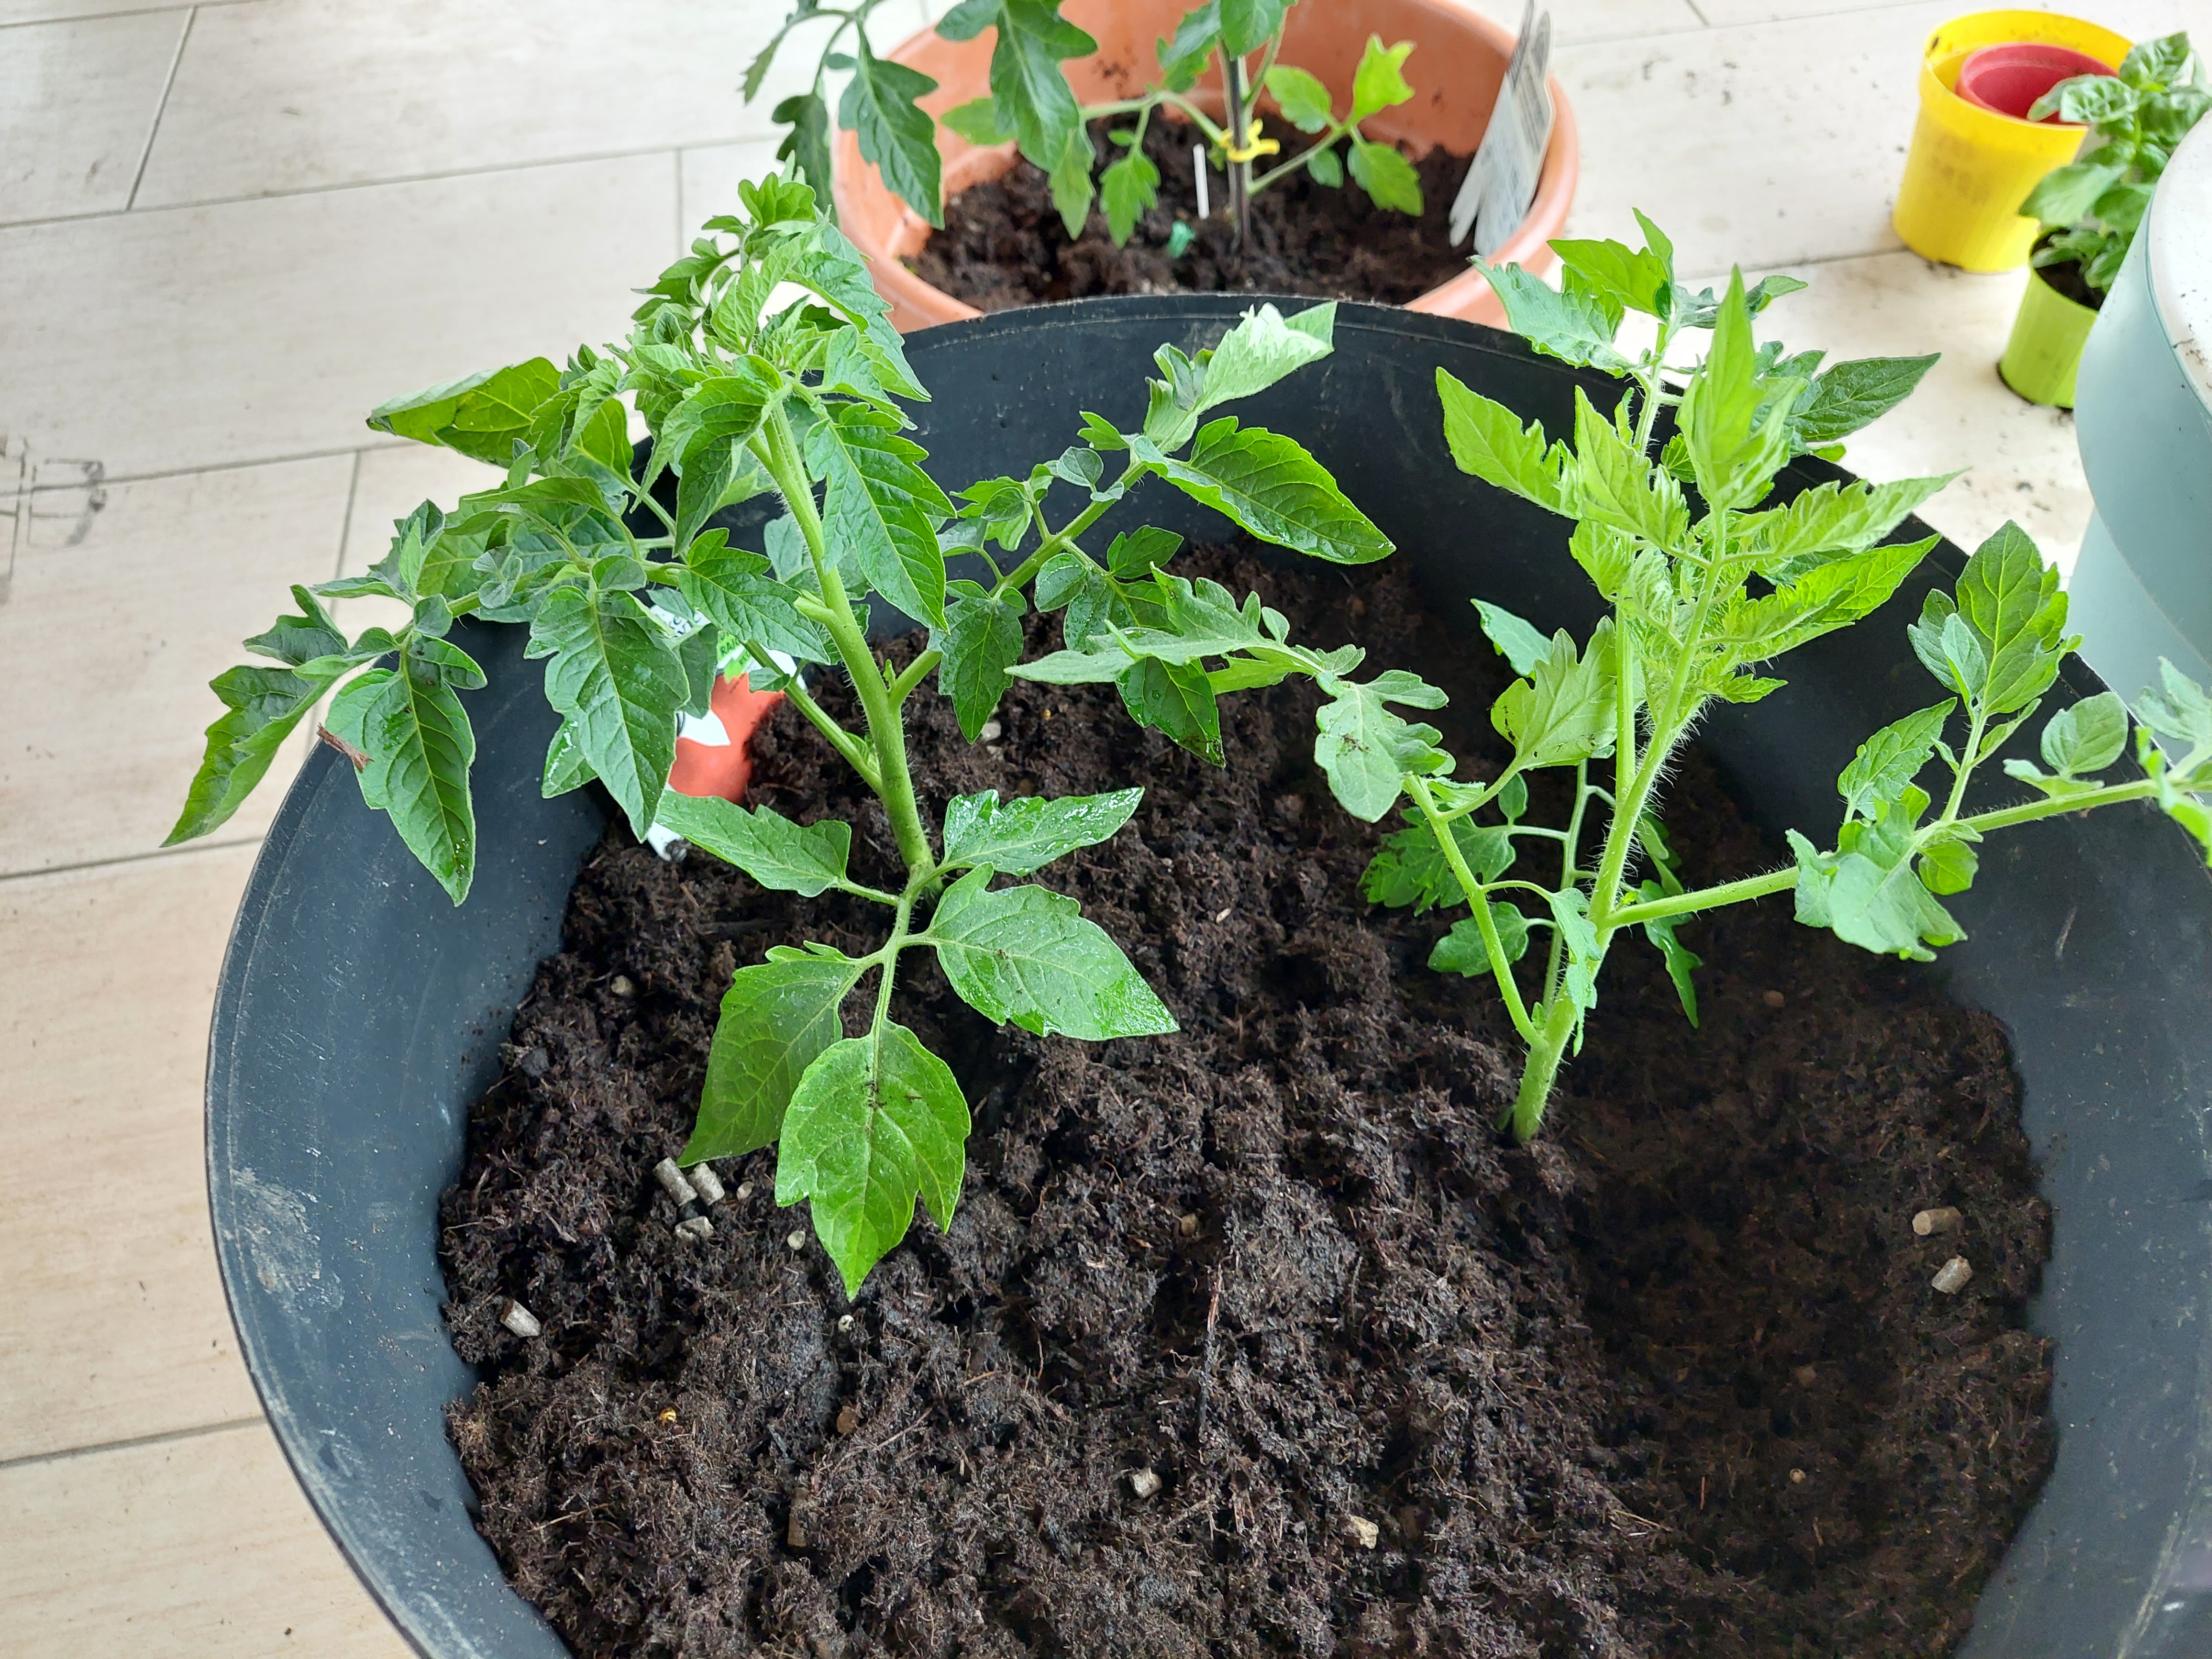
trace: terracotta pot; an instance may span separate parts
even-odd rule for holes
[[[1416,43],[1407,68],[1417,96],[1361,124],[1368,137],[1402,143],[1417,157],[1437,145],[1471,155],[1478,147],[1499,91],[1516,37],[1462,0],[1310,0],[1291,11],[1281,58],[1321,77],[1340,108],[1349,105],[1352,76],[1368,37]],[[903,331],[977,316],[979,310],[926,283],[901,263],[921,251],[930,228],[860,158],[855,133],[836,134],[835,198],[842,227],[872,263],[878,291],[892,304],[892,322]],[[1064,65],[1079,100],[1090,105],[1138,95],[1158,72],[1155,41],[1173,33],[1188,8],[1187,0],[1067,0],[1062,14],[1099,40],[1099,51]],[[1547,242],[1562,230],[1578,176],[1577,129],[1557,77],[1549,82],[1556,118],[1535,197],[1521,226],[1494,257],[1541,272],[1553,263]],[[988,29],[974,40],[955,44],[930,31],[913,37],[890,55],[939,82],[921,103],[933,116],[988,94],[988,71],[996,30]],[[975,146],[940,125],[938,134],[946,197],[1006,173],[1017,160],[1014,145]],[[1503,327],[1504,313],[1486,281],[1471,268],[1405,307]],[[1218,68],[1203,76],[1192,99],[1218,112],[1221,96]]]

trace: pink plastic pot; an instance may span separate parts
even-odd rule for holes
[[[1349,103],[1353,71],[1368,36],[1416,44],[1407,67],[1416,98],[1362,124],[1369,137],[1401,143],[1418,156],[1437,145],[1472,156],[1481,140],[1513,49],[1515,36],[1462,0],[1310,0],[1291,11],[1281,57],[1322,79],[1340,109]],[[921,279],[900,262],[920,252],[930,232],[927,222],[889,191],[860,155],[856,134],[842,131],[836,137],[835,195],[842,228],[871,262],[878,290],[892,304],[891,321],[903,331],[979,316],[979,311]],[[1189,0],[1066,0],[1062,14],[1099,41],[1098,52],[1064,64],[1078,99],[1090,105],[1137,95],[1157,73],[1156,40],[1173,35]],[[1542,272],[1553,263],[1547,242],[1562,231],[1578,176],[1578,142],[1573,114],[1557,77],[1548,82],[1555,118],[1535,197],[1519,228],[1494,257]],[[956,43],[926,31],[889,55],[939,82],[921,103],[933,116],[988,94],[988,66],[997,32],[988,28],[974,40]],[[1013,144],[975,147],[940,125],[937,134],[947,197],[1008,171],[1017,159]],[[1413,301],[1407,308],[1503,327],[1504,313],[1486,281],[1471,269]],[[1210,70],[1192,96],[1220,110],[1219,74]]]
[[[1978,106],[2012,118],[2027,119],[2034,103],[2060,82],[2079,76],[2111,76],[2112,67],[2087,54],[2051,42],[2013,42],[1982,47],[1968,54],[1961,64],[1954,89],[1960,97]],[[2043,118],[2045,125],[2070,125],[2054,113]]]

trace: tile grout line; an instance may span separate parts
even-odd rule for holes
[[[1700,23],[1709,29],[1713,26],[1697,0],[1685,0],[1685,3],[1698,18]]]
[[[107,858],[39,868],[0,872],[0,890],[9,884],[51,877],[100,870],[157,860],[258,846],[264,837],[258,835],[219,841],[198,841]]]
[[[176,47],[161,90],[124,211],[131,212],[143,183],[168,100],[172,93],[197,15],[198,5],[187,9]]]
[[[92,1455],[172,1443],[267,1425],[265,1415],[228,1420],[192,1427],[0,1460],[0,1473],[77,1459]]]
[[[156,469],[135,473],[112,472],[104,474],[100,483],[109,486],[185,478],[205,474],[250,469],[415,448],[416,441],[396,438],[393,441],[210,462],[201,465]],[[42,488],[63,489],[79,486],[56,484]],[[27,497],[36,492],[27,489],[22,493]]]
[[[356,448],[353,453],[353,462],[349,475],[349,489],[340,528],[337,558],[331,579],[334,581],[344,576],[349,548],[352,516],[356,505],[364,451]]]
[[[478,178],[497,177],[513,173],[648,158],[675,149],[730,148],[763,142],[775,137],[772,132],[705,138],[692,142],[584,153],[388,177],[343,180],[288,190],[158,204],[143,210],[106,210],[0,222],[0,233],[58,225],[73,225],[119,218],[127,212],[138,218],[161,213],[192,211],[339,193]]]
[[[179,3],[119,7],[112,10],[87,14],[62,14],[42,17],[22,18],[0,23],[0,33],[9,30],[72,23],[86,23],[194,9],[201,6],[226,6],[260,3],[262,0],[179,0]]]

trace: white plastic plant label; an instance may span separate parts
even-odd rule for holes
[[[1534,197],[1554,116],[1547,87],[1551,26],[1548,10],[1540,14],[1534,0],[1528,0],[1519,35],[1483,139],[1453,204],[1449,224],[1451,245],[1461,245],[1473,229],[1476,254],[1491,257],[1517,229]]]

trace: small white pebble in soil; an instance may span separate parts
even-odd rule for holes
[[[1162,1484],[1160,1477],[1150,1468],[1142,1468],[1130,1472],[1128,1478],[1132,1492],[1140,1499],[1150,1499],[1160,1491]]]
[[[839,1332],[848,1332],[853,1328],[854,1322],[854,1316],[849,1313],[840,1316],[836,1325]]]
[[[1003,728],[1000,721],[994,718],[986,720],[978,732],[978,741],[986,744],[992,744],[999,742],[1003,734]]]
[[[674,1231],[678,1237],[693,1242],[702,1242],[711,1237],[714,1231],[712,1222],[706,1217],[701,1216],[682,1220],[676,1224]]]
[[[790,1249],[795,1252],[803,1249],[805,1237],[803,1231],[794,1230],[787,1237],[786,1243]]]
[[[1805,1471],[1801,1468],[1792,1468],[1789,1473],[1789,1479],[1793,1485],[1802,1484],[1808,1478]]]
[[[1944,1264],[1930,1280],[1933,1289],[1948,1295],[1955,1294],[1964,1289],[1972,1278],[1972,1268],[1964,1257],[1954,1256]]]
[[[736,1201],[742,1202],[748,1200],[752,1194],[753,1188],[751,1182],[741,1182],[734,1195]]]
[[[628,976],[617,974],[610,980],[608,988],[611,994],[618,998],[629,999],[635,994],[635,985]]]
[[[1357,1516],[1346,1515],[1346,1530],[1350,1538],[1361,1548],[1371,1551],[1377,1547],[1380,1528],[1376,1522]]]
[[[536,1338],[542,1334],[542,1323],[530,1310],[518,1301],[509,1299],[505,1304],[501,1316],[501,1323],[514,1335],[526,1340]]]
[[[679,1206],[694,1201],[698,1194],[692,1183],[672,1158],[665,1158],[653,1168],[654,1177],[666,1194]]]
[[[1185,1238],[1195,1237],[1199,1232],[1200,1227],[1199,1218],[1194,1214],[1185,1214],[1179,1218],[1177,1227],[1179,1234]]]
[[[1914,1216],[1911,1225],[1915,1235],[1923,1237],[1949,1232],[1960,1226],[1963,1218],[1960,1210],[1951,1206],[1939,1206],[1921,1211]]]
[[[1215,915],[1213,918],[1214,922],[1218,925],[1225,921],[1232,913],[1234,906],[1225,907]]]
[[[709,1164],[700,1163],[686,1172],[701,1200],[710,1205],[720,1202],[726,1195],[723,1185]]]
[[[1778,1010],[1786,1006],[1786,998],[1784,994],[1778,990],[1769,989],[1763,994],[1763,1000],[1767,1008]]]

